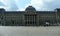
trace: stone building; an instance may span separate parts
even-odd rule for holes
[[[24,10],[26,11],[5,11],[5,9],[1,8],[0,9],[0,25],[7,26],[38,26],[51,25],[59,25],[56,23],[60,23],[60,9],[58,8],[59,9],[55,9],[55,11],[36,11],[36,10],[33,6],[29,6]]]

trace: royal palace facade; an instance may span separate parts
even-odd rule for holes
[[[24,10],[26,11],[5,11],[5,9],[1,8],[0,9],[0,25],[7,26],[38,26],[51,25],[59,25],[56,23],[60,23],[60,9],[59,8],[54,10],[55,11],[36,11],[36,9],[34,7],[30,6],[29,6]]]

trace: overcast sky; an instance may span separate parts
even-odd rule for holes
[[[4,8],[8,11],[14,11],[16,10],[20,11],[24,11],[26,8],[27,7],[30,5],[31,5],[37,9],[35,10],[40,10],[38,11],[43,10],[53,10],[57,8],[60,8],[60,0],[0,0],[0,8]]]

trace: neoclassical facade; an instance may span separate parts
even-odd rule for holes
[[[36,10],[33,6],[29,6],[24,10],[26,11],[5,11],[5,9],[1,8],[0,11],[0,25],[7,26],[38,26],[51,25],[59,25],[56,23],[60,23],[60,9],[58,8],[59,9],[55,9],[55,11],[36,11]]]

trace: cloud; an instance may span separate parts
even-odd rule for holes
[[[42,11],[48,11],[46,10],[50,11],[48,10],[53,10],[60,7],[60,0],[31,0],[29,4],[28,2],[28,5],[25,6],[28,6],[30,4],[36,8],[36,10],[40,10],[39,11],[41,10]]]
[[[6,5],[4,6],[7,11],[14,11],[18,9],[17,5],[16,5],[14,0],[2,0],[0,1]]]
[[[6,8],[3,6],[5,6],[1,1],[0,3],[0,8]]]
[[[1,2],[0,1],[0,6],[4,6],[5,5]]]
[[[17,6],[19,7],[18,10],[23,11],[24,11],[26,7],[25,8],[26,4],[27,4],[31,1],[29,0],[15,0]]]
[[[17,8],[19,9],[15,10],[16,11],[25,11],[25,8]]]
[[[0,3],[0,7],[2,7],[9,11],[13,11],[17,10],[24,11],[26,8],[27,7],[30,5],[31,5],[36,8],[36,10],[40,11],[41,9],[41,11],[45,10],[43,11],[49,10],[53,10],[57,8],[60,8],[60,0],[30,0],[30,2],[29,2],[26,0],[21,1],[23,0],[0,0],[1,2]],[[5,5],[5,6],[4,7],[4,5]]]
[[[49,8],[45,7],[46,3],[49,3],[53,1],[51,0],[31,0],[30,3],[38,10],[49,10],[47,9]]]

